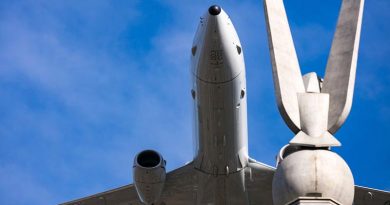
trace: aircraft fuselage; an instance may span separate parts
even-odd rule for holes
[[[230,18],[224,11],[214,12],[209,10],[201,19],[193,44],[191,56],[191,63],[193,83],[192,96],[194,100],[195,125],[194,130],[196,141],[194,165],[200,172],[199,186],[204,190],[198,197],[200,204],[204,204],[209,201],[218,204],[246,204],[245,189],[245,175],[244,170],[248,163],[247,113],[245,67],[241,44]],[[208,195],[208,190],[214,194]]]

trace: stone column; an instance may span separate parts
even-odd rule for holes
[[[287,204],[289,205],[340,205],[342,204],[330,198],[316,197],[300,197],[290,203]]]

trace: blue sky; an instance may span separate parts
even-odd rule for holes
[[[64,1],[30,0],[18,1],[0,0],[0,204],[54,204],[124,185],[132,181],[131,166],[134,155],[144,149],[156,149],[165,157],[170,171],[193,158],[192,119],[192,109],[190,93],[189,51],[199,18],[211,4],[219,3],[231,17],[242,43],[247,69],[250,155],[257,160],[273,165],[275,156],[279,149],[289,141],[293,135],[281,119],[276,107],[262,4],[262,0],[226,1],[194,1],[154,0],[142,1],[72,0]],[[335,149],[349,164],[354,174],[356,184],[390,190],[390,100],[389,21],[390,0],[367,0],[365,9],[353,107],[350,116],[337,135],[343,146]],[[313,70],[323,75],[341,1],[290,0],[285,2],[303,74]]]

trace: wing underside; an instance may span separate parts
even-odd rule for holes
[[[199,193],[202,193],[201,188],[199,185],[199,177],[203,176],[204,174],[194,168],[192,163],[167,173],[167,178],[161,199],[156,205],[191,205],[189,204],[199,205],[203,204]],[[247,196],[247,205],[272,205],[272,181],[275,170],[275,168],[269,166],[252,160],[249,165],[245,170],[245,188]],[[59,205],[142,205],[138,198],[134,185],[132,184],[115,189],[80,199],[64,203]],[[355,194],[354,205],[390,205],[390,192],[382,191],[359,186],[355,186]],[[214,193],[208,193],[212,195]]]
[[[251,159],[252,162],[249,163],[249,167],[247,169],[247,173],[249,172],[246,177],[246,189],[248,196],[249,203],[247,204],[253,205],[257,205],[261,204],[268,205],[273,205],[272,194],[272,181],[275,170],[275,168],[269,166],[255,161]]]
[[[72,201],[61,204],[59,205],[142,205],[142,204],[139,200],[134,185],[128,185],[119,188],[97,194],[87,197]]]
[[[194,192],[193,180],[194,170],[192,164],[187,165],[168,173],[167,176],[164,190],[161,197],[161,201],[155,204],[162,205],[170,205],[189,204],[188,202],[193,201],[192,197]],[[61,204],[59,205],[142,205],[138,197],[137,192],[134,185],[130,184],[119,188],[104,192],[87,197],[72,201]]]
[[[168,173],[161,200],[155,204],[162,205],[175,205],[204,204],[205,199],[216,194],[218,190],[209,189],[201,187],[200,183],[201,181],[210,180],[210,184],[214,184],[212,181],[218,178],[211,175],[208,175],[194,168],[192,163]],[[272,177],[275,169],[257,162],[251,162],[245,170],[245,186],[247,202],[246,204],[252,205],[263,204],[272,204]],[[138,198],[138,196],[135,188],[133,184],[104,192],[80,199],[64,203],[59,205],[142,205]],[[231,201],[226,203],[229,204],[235,204]],[[230,176],[222,176],[227,178]],[[203,192],[207,189],[207,193]]]
[[[379,190],[363,187],[359,186],[355,186],[355,190],[354,205],[390,205],[390,192]]]

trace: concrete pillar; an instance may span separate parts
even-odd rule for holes
[[[314,197],[300,197],[290,203],[286,204],[289,205],[340,205],[342,204],[330,198]]]

